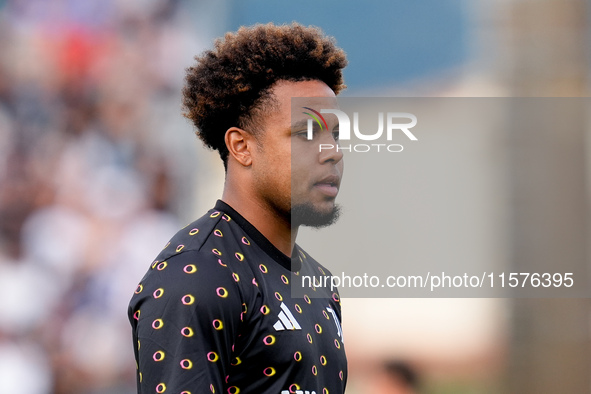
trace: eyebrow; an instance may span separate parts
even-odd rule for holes
[[[308,119],[304,119],[291,124],[291,128],[294,129],[302,127],[307,127],[308,121]]]

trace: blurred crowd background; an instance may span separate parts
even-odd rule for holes
[[[158,251],[180,227],[202,214],[220,194],[223,171],[216,155],[201,149],[180,109],[184,69],[192,64],[192,57],[210,46],[214,38],[243,24],[297,21],[322,27],[348,52],[351,65],[345,75],[351,96],[588,96],[589,7],[583,0],[423,1],[378,1],[366,4],[353,1],[303,1],[293,5],[260,0],[0,0],[0,295],[0,394],[126,394],[135,392],[135,369],[126,307],[134,289]],[[369,318],[366,300],[343,300],[345,334],[350,323],[351,393],[526,393],[511,370],[518,366],[519,375],[539,381],[542,388],[530,392],[590,393],[588,300],[548,307],[497,300],[382,300],[381,308],[391,308],[401,322],[417,321],[404,331],[381,332],[382,342],[375,342],[363,329]],[[551,344],[554,337],[544,336],[512,355],[515,341],[530,338],[540,315],[556,321],[555,311],[577,311],[559,315],[567,325],[580,327],[566,347],[573,353],[584,351],[569,364],[571,388],[557,391],[543,379],[562,375],[558,362],[531,368],[528,357],[545,358],[544,352],[530,351]],[[585,236],[577,246],[586,249]]]
[[[0,1],[0,288],[3,294],[0,306],[0,393],[133,393],[135,363],[130,348],[130,330],[125,314],[131,291],[146,270],[148,263],[187,217],[194,194],[194,172],[198,170],[192,134],[180,115],[180,93],[184,68],[200,48],[200,40],[207,38],[186,12],[190,5],[174,1],[41,1]]]

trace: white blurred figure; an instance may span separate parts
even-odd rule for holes
[[[56,286],[51,285],[55,278],[48,270],[27,260],[11,261],[0,258],[0,287],[2,296],[0,300],[0,331],[15,336],[25,334],[35,329],[51,316],[52,311],[57,303],[60,294]]]
[[[67,206],[55,204],[36,211],[24,223],[23,234],[24,254],[31,260],[51,271],[53,275],[52,281],[46,281],[45,287],[55,287],[61,291],[66,291],[73,281],[75,274],[84,263],[89,242],[90,225],[86,216]]]
[[[45,352],[36,344],[26,341],[13,342],[11,341],[2,341],[0,336],[0,380],[1,384],[0,389],[1,393],[20,394],[50,394],[52,391],[52,379],[51,370]]]

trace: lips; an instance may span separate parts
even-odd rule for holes
[[[314,184],[314,187],[320,191],[327,196],[333,198],[337,196],[339,188],[340,182],[340,176],[334,175],[330,175],[323,178],[319,181]]]

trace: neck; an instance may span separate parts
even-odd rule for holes
[[[290,222],[290,218],[286,218],[271,207],[259,200],[252,198],[239,183],[232,184],[227,178],[222,197],[222,200],[232,207],[238,212],[249,222],[282,253],[290,257],[297,237],[298,227],[292,228]]]

